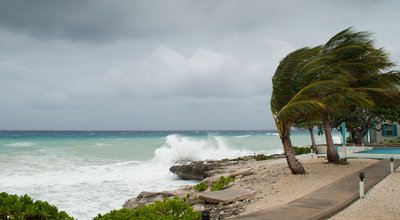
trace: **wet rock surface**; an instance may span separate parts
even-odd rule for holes
[[[172,166],[169,170],[180,178],[184,180],[197,180],[201,181],[208,177],[211,177],[221,173],[224,173],[226,168],[230,166],[239,164],[243,163],[254,158],[251,155],[246,157],[242,157],[234,159],[213,160],[207,161],[199,161],[193,162],[186,164],[180,164]]]
[[[221,165],[217,163],[209,163],[202,161],[198,162],[193,162],[189,164],[177,165],[172,166],[169,170],[180,178],[184,180],[202,180],[208,177],[212,176],[211,170],[219,169]]]

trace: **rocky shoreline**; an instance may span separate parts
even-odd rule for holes
[[[197,180],[201,181],[207,178],[213,177],[231,172],[239,166],[244,166],[250,162],[248,161],[257,161],[269,159],[275,159],[280,158],[284,155],[276,154],[269,156],[264,156],[258,155],[241,157],[233,159],[214,160],[200,161],[190,162],[192,163],[179,164],[172,166],[169,170],[176,175],[181,179],[186,180]],[[237,175],[230,176],[235,177],[239,175]]]
[[[209,210],[212,219],[223,219],[240,214],[245,209],[246,205],[254,201],[254,193],[250,196],[230,201],[227,203],[219,202],[215,203],[207,202],[201,199],[202,192],[195,190],[192,185],[187,185],[175,190],[156,192],[141,192],[137,197],[127,200],[123,206],[125,208],[134,208],[143,205],[149,204],[155,201],[173,197],[178,197],[183,199],[193,207],[195,211],[200,212],[204,210]],[[185,180],[197,180],[209,185],[222,176],[233,178],[235,178],[235,181],[229,184],[226,188],[230,188],[237,183],[237,181],[245,176],[253,175],[250,165],[256,162],[257,155],[252,156],[248,156],[231,159],[200,161],[175,165],[170,168],[171,173],[176,174],[178,178]],[[269,156],[268,159],[280,158],[282,155]],[[210,192],[209,188],[205,192]]]
[[[125,208],[133,208],[151,203],[155,201],[177,196],[188,203],[197,211],[209,210],[211,219],[224,219],[292,201],[293,200],[324,186],[338,179],[356,171],[373,163],[375,160],[365,159],[358,159],[350,160],[350,165],[343,166],[330,164],[326,164],[324,158],[312,159],[310,155],[302,155],[298,157],[308,172],[306,175],[292,175],[286,164],[286,160],[282,158],[282,154],[269,157],[260,157],[267,160],[256,160],[258,155],[250,156],[233,159],[227,159],[215,161],[198,161],[187,164],[179,164],[171,167],[170,170],[180,178],[185,179],[197,180],[209,186],[214,182],[218,180],[221,176],[233,178],[233,181],[228,184],[225,190],[246,190],[250,192],[245,196],[234,198],[225,202],[206,202],[203,197],[206,193],[210,192],[210,188],[202,192],[195,190],[193,185],[189,185],[183,186],[178,189],[160,192],[141,192],[137,197],[127,200],[123,206]]]

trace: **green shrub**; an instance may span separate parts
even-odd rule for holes
[[[197,184],[193,187],[193,188],[198,191],[203,191],[207,190],[208,186],[206,183],[202,182],[201,182]]]
[[[342,165],[348,165],[349,164],[347,160],[347,158],[340,158],[339,160],[339,164]]]
[[[216,191],[225,189],[228,185],[229,183],[234,181],[234,178],[221,176],[220,179],[214,182],[213,183],[211,186],[211,191]]]
[[[306,154],[311,153],[311,148],[305,147],[299,147],[293,146],[293,148],[295,152],[296,155]]]
[[[55,206],[51,205],[47,202],[38,200],[34,202],[28,195],[20,196],[14,195],[10,195],[4,192],[0,193],[0,219],[7,219],[7,215],[9,219],[18,220],[43,220],[47,219],[68,220],[73,220],[75,219],[63,211],[59,211]]]
[[[354,139],[353,141],[352,137],[346,137],[346,143],[354,143]]]
[[[264,160],[273,159],[273,156],[262,154],[258,154],[254,156],[254,159],[257,161]]]
[[[245,159],[243,157],[239,157],[235,159],[232,160],[237,161],[243,161]]]
[[[92,220],[95,220],[151,220],[177,220],[175,219],[191,220],[200,219],[201,215],[193,210],[190,205],[176,197],[172,199],[167,199],[163,201],[156,201],[155,203],[145,206],[141,206],[134,209],[124,209],[126,208],[111,211],[103,215],[100,214]]]

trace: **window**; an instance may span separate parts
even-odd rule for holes
[[[388,137],[392,136],[396,136],[398,135],[397,132],[397,124],[384,124],[386,125],[382,125],[382,130],[381,128],[382,134],[382,136],[390,136]]]
[[[386,135],[387,136],[394,136],[394,134],[393,125],[385,125]]]

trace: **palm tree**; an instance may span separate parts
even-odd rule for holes
[[[290,133],[291,127],[297,123],[303,122],[304,118],[315,114],[326,107],[325,104],[316,98],[309,98],[310,93],[317,92],[324,93],[324,88],[331,88],[339,82],[333,80],[329,80],[316,82],[312,82],[312,78],[307,75],[302,73],[303,66],[316,57],[321,49],[321,47],[315,47],[313,48],[301,48],[287,55],[280,63],[276,70],[272,80],[273,84],[273,90],[270,103],[274,119],[282,142],[288,165],[293,174],[304,174],[305,170],[300,163],[295,157],[290,137]]]
[[[392,65],[383,49],[374,48],[367,32],[353,32],[350,28],[338,33],[324,45],[311,48],[302,48],[287,55],[280,63],[273,77],[273,90],[271,98],[271,109],[282,142],[289,167],[294,174],[303,174],[305,170],[294,156],[290,136],[290,130],[292,126],[311,122],[319,117],[322,122],[327,144],[327,157],[329,162],[338,163],[339,159],[338,153],[334,147],[331,132],[331,127],[329,123],[331,115],[340,110],[347,109],[353,106],[370,107],[374,104],[370,96],[372,92],[382,92],[383,89],[375,84],[366,86],[364,78],[370,76],[374,76],[382,70]],[[389,73],[379,77],[384,79],[397,78],[394,74]],[[393,88],[399,88],[395,84]]]
[[[384,70],[393,66],[384,50],[375,48],[368,32],[354,32],[350,27],[340,32],[331,38],[324,46],[321,52],[321,57],[326,57],[326,60],[321,59],[317,60],[317,65],[321,66],[320,71],[322,77],[327,74],[342,75],[347,78],[348,88],[331,96],[323,97],[325,104],[329,105],[330,109],[325,109],[322,114],[322,118],[327,144],[327,156],[329,162],[338,163],[339,159],[338,153],[334,147],[331,133],[330,116],[334,111],[339,109],[344,110],[355,106],[367,108],[372,107],[374,104],[372,97],[376,97],[377,93],[387,93],[391,90],[398,87],[393,82],[398,81],[399,76],[391,72],[382,75],[378,75]]]

